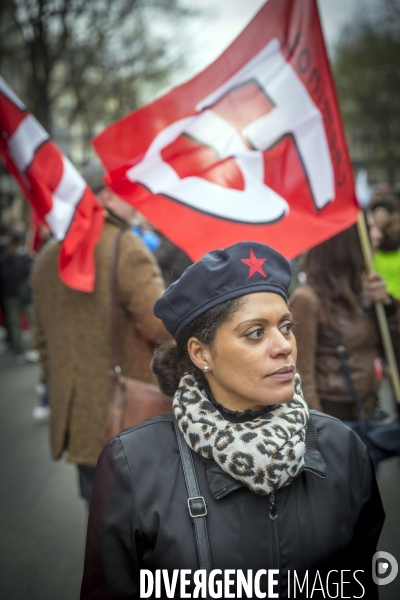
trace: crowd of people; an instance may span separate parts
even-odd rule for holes
[[[90,508],[92,503],[82,598],[121,598],[137,593],[137,569],[147,561],[151,568],[180,568],[198,561],[186,541],[185,527],[174,532],[178,517],[162,512],[184,488],[184,481],[175,481],[179,442],[173,432],[171,414],[154,421],[151,429],[136,428],[130,437],[116,438],[103,453],[105,420],[114,383],[110,371],[116,363],[124,376],[150,383],[156,379],[166,395],[174,398],[173,412],[186,442],[192,449],[207,506],[233,491],[226,518],[216,507],[218,526],[210,535],[211,546],[217,549],[220,532],[223,543],[236,548],[230,524],[223,522],[242,500],[248,507],[249,521],[241,524],[251,538],[256,513],[262,521],[260,497],[268,495],[272,515],[275,492],[281,488],[295,520],[300,503],[307,513],[310,500],[295,478],[304,469],[324,480],[327,470],[332,474],[328,487],[312,493],[326,507],[338,492],[343,497],[346,480],[356,481],[361,469],[364,500],[349,497],[349,512],[333,516],[328,529],[314,520],[316,532],[302,532],[307,539],[319,540],[314,549],[325,567],[332,566],[345,545],[347,558],[356,553],[362,566],[375,545],[384,519],[373,473],[367,470],[365,448],[354,433],[361,418],[387,419],[380,405],[379,388],[387,369],[373,303],[383,303],[396,356],[400,360],[400,191],[386,186],[376,192],[365,212],[374,258],[374,272],[367,274],[355,225],[312,249],[299,259],[289,290],[290,272],[286,261],[265,245],[242,243],[209,256],[218,263],[215,271],[208,271],[208,259],[192,265],[190,258],[105,185],[101,164],[95,159],[84,168],[83,176],[105,210],[106,221],[95,251],[96,280],[94,293],[88,294],[68,288],[58,277],[59,244],[42,226],[35,241],[28,241],[23,225],[2,226],[0,233],[0,303],[8,350],[20,364],[37,352],[41,368],[41,399],[34,416],[49,418],[52,455],[55,460],[64,456],[77,467],[80,494]],[[239,279],[236,262],[249,262],[253,251],[260,267],[268,256],[269,277]],[[258,427],[265,433],[258,439],[268,460],[244,454],[240,460],[233,457],[244,450],[241,431],[259,435]],[[269,452],[265,432],[276,417],[285,433],[285,449],[274,438],[275,452]],[[257,388],[263,344],[269,361],[269,387]],[[24,318],[33,332],[33,348],[25,347],[22,332]],[[291,547],[286,564],[302,564],[300,548]],[[235,568],[259,564],[250,550]],[[233,454],[227,469],[226,441],[219,436],[232,436]],[[333,529],[344,528],[344,539],[332,544]],[[176,551],[173,565],[165,557],[165,549],[172,544]],[[322,417],[319,412],[344,422],[345,429]],[[118,348],[113,345],[112,327],[119,327]],[[245,465],[246,460],[261,461],[258,471]],[[217,563],[232,563],[216,550]],[[137,491],[131,499],[128,472]],[[281,403],[293,409],[288,415],[282,414]],[[154,473],[147,472],[151,459],[157,467]],[[286,432],[285,419],[297,425]],[[336,447],[331,447],[330,435],[334,429]],[[332,454],[340,455],[340,469]],[[159,499],[150,501],[156,489]],[[127,566],[128,554],[135,564]],[[270,552],[260,546],[260,555]],[[260,476],[263,468],[270,476]]]

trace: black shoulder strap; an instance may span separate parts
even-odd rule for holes
[[[188,507],[189,513],[193,520],[200,569],[205,569],[208,575],[212,569],[212,565],[206,521],[207,509],[204,499],[200,494],[200,492],[192,457],[191,452],[178,426],[176,419],[174,419],[175,429],[182,466],[183,470],[188,494]]]

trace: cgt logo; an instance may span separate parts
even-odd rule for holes
[[[372,560],[372,573],[373,581],[378,585],[386,585],[394,581],[398,573],[398,564],[396,559],[389,552],[380,551],[375,553]]]
[[[197,113],[174,122],[159,133],[154,139],[142,160],[126,172],[129,181],[140,183],[154,194],[161,194],[206,213],[231,221],[257,224],[272,223],[284,217],[290,211],[286,199],[264,183],[264,151],[270,149],[286,136],[293,136],[310,188],[315,208],[320,211],[335,198],[334,175],[330,152],[322,115],[296,72],[283,56],[278,39],[273,39],[256,55],[225,83],[196,105]],[[215,162],[225,163],[225,177],[229,179],[228,169],[233,167],[239,170],[243,183],[243,189],[224,187],[197,174],[206,171],[206,162],[192,165],[192,171],[181,177],[170,161],[166,160],[165,152],[182,135],[216,154]],[[237,113],[233,122],[221,116],[219,104],[224,101],[229,105],[229,97],[245,86],[256,86],[272,108],[248,123],[241,123],[243,115]],[[187,155],[186,164],[193,160],[193,152]]]

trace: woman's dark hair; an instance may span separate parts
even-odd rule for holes
[[[165,342],[156,349],[151,364],[151,369],[156,376],[161,390],[169,396],[173,396],[177,389],[181,378],[186,373],[192,374],[201,385],[207,387],[207,382],[201,370],[196,367],[190,358],[187,347],[188,341],[192,336],[211,348],[213,344],[218,327],[232,316],[239,308],[244,298],[238,297],[220,304],[210,309],[185,326],[179,334],[176,340]]]
[[[307,277],[307,283],[315,290],[321,301],[329,321],[333,324],[336,314],[346,312],[351,315],[360,311],[360,297],[362,290],[362,277],[365,267],[356,225],[355,225],[310,250],[305,259],[305,270]]]

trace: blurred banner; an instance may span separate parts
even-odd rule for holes
[[[291,259],[356,222],[358,210],[351,167],[315,0],[269,0],[241,34],[217,60],[197,76],[156,101],[140,109],[109,127],[93,140],[94,146],[109,173],[107,182],[117,194],[135,206],[144,216],[195,260],[213,248],[226,246],[241,240],[255,240],[269,244]]]
[[[366,169],[360,169],[357,174],[355,187],[356,191],[356,195],[358,202],[362,207],[366,207],[370,203],[372,195],[372,190],[368,184],[368,173]]]
[[[0,76],[0,154],[3,158],[7,168],[16,180],[25,196],[35,210],[39,218],[46,223],[57,240],[62,241],[59,264],[59,275],[66,285],[79,291],[92,292],[94,288],[95,276],[94,249],[101,233],[104,220],[104,211],[93,193],[87,186],[82,177],[67,158],[49,138],[49,135]]]

